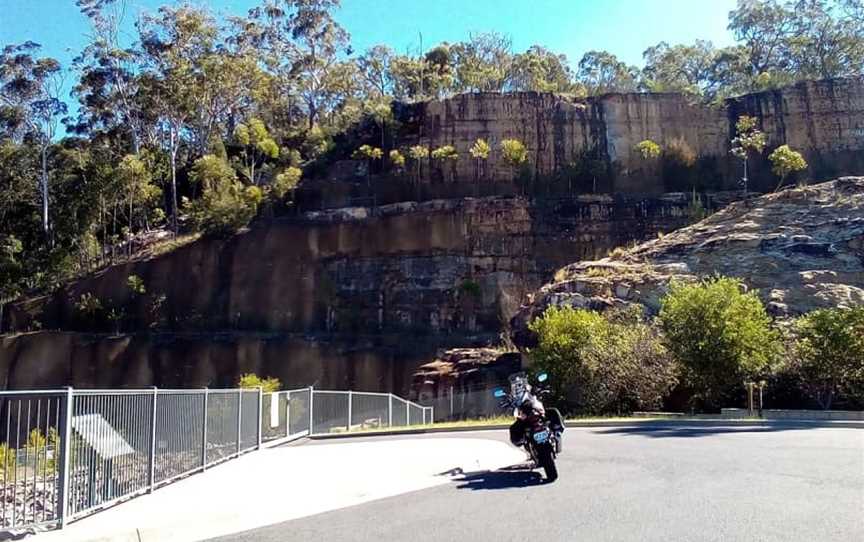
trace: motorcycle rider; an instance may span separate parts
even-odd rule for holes
[[[532,389],[525,374],[520,372],[510,376],[510,394],[513,400],[515,420],[509,429],[511,443],[515,446],[520,447],[524,445],[526,430],[525,424],[527,416],[526,411],[534,410],[542,416],[547,416],[547,410],[539,399],[531,393]],[[564,429],[563,419],[557,409],[551,407],[548,411],[548,418],[553,430],[560,436]]]

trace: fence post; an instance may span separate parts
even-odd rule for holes
[[[286,400],[286,432],[285,436],[288,437],[290,436],[290,398],[291,392],[285,392]]]
[[[347,425],[346,429],[349,433],[351,429],[352,415],[352,391],[349,389],[348,394]]]
[[[260,385],[258,388],[258,406],[257,445],[256,449],[260,451],[262,443],[262,438],[263,414],[263,410],[262,406],[263,400],[263,389]],[[278,406],[278,400],[277,403]]]
[[[206,460],[207,431],[208,407],[208,388],[204,387],[203,406],[203,419],[202,442],[201,454],[202,470],[206,470],[207,461]]]
[[[393,397],[392,393],[388,395],[388,427],[392,427],[393,405]]]
[[[450,411],[450,420],[452,421],[454,418],[454,398],[453,394],[454,390],[454,388],[451,384],[450,389],[449,397]]]
[[[309,412],[309,425],[308,434],[311,436],[313,433],[313,423],[314,417],[313,419],[314,397],[314,387],[310,385],[309,390],[310,397]]]
[[[405,401],[406,421],[406,427],[411,425],[410,424],[410,415],[409,402]]]
[[[68,521],[69,509],[70,460],[72,425],[73,403],[74,400],[72,387],[67,387],[64,399],[64,414],[63,425],[61,429],[62,438],[60,450],[61,456],[59,478],[59,508],[58,512],[61,529],[65,527]]]
[[[242,397],[243,389],[238,387],[238,406],[237,429],[237,438],[236,455],[239,456],[241,449],[241,439],[242,417]]]
[[[151,441],[149,461],[149,471],[148,482],[149,484],[148,493],[152,493],[155,483],[155,464],[156,442],[157,405],[158,387],[153,386],[152,408],[151,417]]]

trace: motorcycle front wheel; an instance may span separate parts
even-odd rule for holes
[[[539,467],[540,465],[544,470],[547,482],[552,482],[556,480],[558,476],[557,467],[555,463],[552,446],[551,444],[547,443],[537,447],[537,451]]]

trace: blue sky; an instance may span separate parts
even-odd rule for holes
[[[641,65],[642,50],[662,40],[672,43],[691,42],[696,39],[707,39],[719,46],[731,44],[732,37],[726,29],[728,12],[734,8],[735,0],[344,0],[335,18],[350,32],[356,51],[383,42],[399,52],[418,49],[422,32],[424,50],[442,41],[455,42],[466,38],[469,32],[494,30],[511,35],[515,50],[523,50],[535,43],[567,55],[574,66],[587,50],[602,49],[610,51],[629,63]],[[86,43],[87,21],[78,11],[73,0],[0,0],[0,46],[30,39],[43,45],[43,53],[67,63]],[[257,0],[210,0],[191,3],[208,6],[217,13],[244,14]],[[155,0],[127,0],[130,14],[127,18],[130,26],[135,14],[141,11],[153,11],[159,6],[170,2]]]

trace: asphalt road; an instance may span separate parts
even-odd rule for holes
[[[552,484],[542,483],[540,473],[517,469],[453,475],[449,484],[227,536],[218,541],[250,542],[308,540],[335,541],[523,541],[528,540],[655,541],[864,541],[864,428],[803,428],[780,424],[771,427],[571,428],[565,434],[565,449],[558,459],[560,478]],[[504,432],[461,433],[457,436],[507,440]],[[426,435],[413,438],[448,438],[444,435]]]

